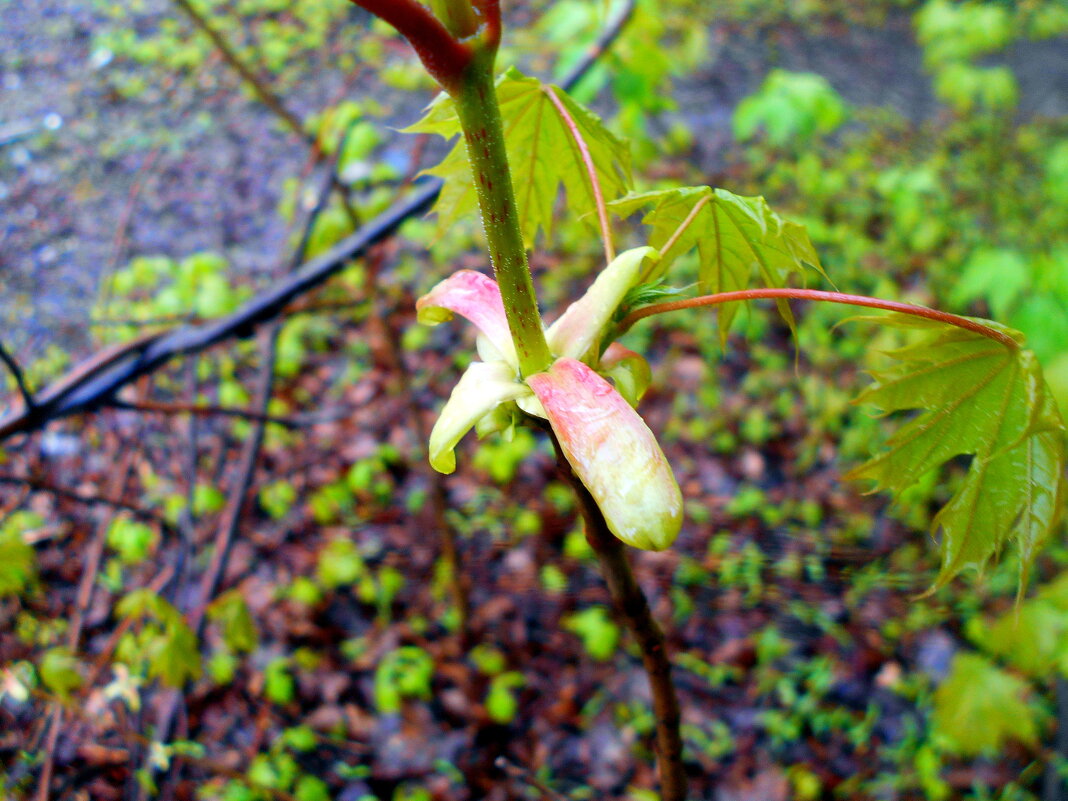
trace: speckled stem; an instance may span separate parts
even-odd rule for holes
[[[453,95],[463,130],[493,268],[502,296],[509,329],[514,341],[522,374],[526,376],[546,370],[552,359],[545,337],[521,233],[492,71],[493,62],[492,53],[478,55],[465,73],[459,90]]]

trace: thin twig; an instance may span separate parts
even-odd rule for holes
[[[217,530],[209,563],[201,578],[197,602],[189,612],[188,623],[198,641],[202,638],[207,609],[215,595],[226,570],[245,504],[251,488],[256,465],[261,451],[267,423],[261,419],[253,422],[251,435],[246,439],[229,497]],[[260,415],[266,415],[274,389],[278,337],[283,323],[279,320],[275,320],[259,332],[261,360],[258,370],[255,407]],[[310,231],[326,205],[334,182],[329,179],[320,192],[315,205],[307,217],[298,246],[290,262],[290,269],[295,270],[304,258]],[[155,737],[158,742],[166,742],[173,731],[182,696],[180,690],[172,690],[162,706],[157,721]],[[138,799],[146,798],[143,786],[138,789]]]
[[[210,39],[225,60],[253,89],[259,100],[290,128],[292,132],[306,141],[310,141],[301,121],[294,112],[288,109],[283,101],[271,88],[250,66],[246,64],[220,32],[187,0],[174,0],[175,4],[186,14],[196,27]]]
[[[32,431],[43,426],[49,421],[56,418],[55,407],[71,394],[75,394],[87,384],[92,384],[100,380],[101,376],[109,376],[124,362],[134,360],[148,348],[150,344],[159,338],[160,334],[152,333],[104,349],[78,365],[63,377],[36,394],[34,407],[9,416],[0,421],[0,441],[15,434]],[[136,376],[131,376],[130,380],[122,382],[122,387],[135,380]]]
[[[15,380],[24,405],[24,409],[28,412],[32,411],[36,406],[34,398],[26,383],[24,374],[20,366],[3,345],[4,344],[0,343],[0,358],[8,368]]]
[[[564,121],[578,149],[589,179],[598,217],[605,254],[607,264],[615,259],[615,251],[602,188],[599,180],[594,162],[587,145],[576,123],[563,102],[557,95],[554,87],[545,87],[544,91]]]
[[[145,509],[116,497],[110,497],[84,494],[70,488],[61,486],[42,479],[7,475],[0,475],[0,484],[21,486],[25,486],[34,492],[42,492],[51,494],[90,506],[106,506],[129,512],[140,519],[169,528],[169,524],[161,514]]]
[[[112,317],[92,319],[86,323],[91,328],[137,327],[159,326],[202,322],[202,318],[191,313],[187,314],[169,315],[142,319],[130,318],[120,318]]]
[[[189,417],[184,445],[185,459],[182,468],[185,491],[185,504],[178,516],[177,525],[178,532],[177,553],[174,559],[174,584],[164,588],[165,597],[171,604],[176,604],[179,590],[187,584],[187,575],[192,563],[196,544],[196,496],[199,460],[199,417],[194,414]],[[200,381],[199,375],[200,355],[193,355],[185,361],[185,380],[188,403],[192,404],[198,396]]]
[[[175,415],[189,414],[195,417],[224,416],[276,424],[289,428],[297,428],[320,423],[322,419],[317,417],[304,420],[293,417],[279,416],[261,413],[253,409],[249,409],[185,403],[170,403],[154,401],[128,402],[117,401],[112,404],[114,408],[133,411]]]
[[[527,785],[541,793],[542,797],[551,801],[569,801],[566,797],[551,788],[543,782],[531,771],[517,764],[503,756],[498,756],[494,763],[497,768],[508,775],[514,781]]]
[[[106,312],[110,307],[112,298],[114,274],[122,255],[130,226],[137,204],[137,200],[147,179],[148,174],[162,151],[162,146],[157,146],[146,156],[138,170],[138,174],[128,192],[127,200],[113,238],[111,255],[100,280],[101,291],[97,306]],[[171,77],[172,86],[175,80]]]
[[[209,564],[201,578],[197,602],[188,615],[188,623],[199,641],[202,636],[208,608],[222,579],[229,559],[262,445],[267,423],[258,421],[253,423],[253,429],[244,446],[239,464],[236,469],[236,477],[214,541]],[[275,322],[261,332],[261,364],[259,370],[256,406],[266,410],[273,392],[277,338],[281,323]],[[165,742],[171,737],[182,696],[178,689],[169,694],[158,718],[155,737],[158,742]],[[147,798],[140,788],[138,798]]]
[[[58,739],[63,720],[63,707],[57,703],[54,707],[49,724],[50,728],[43,748],[44,760],[39,777],[36,797],[37,801],[48,801],[54,764],[55,753],[58,743]]]
[[[685,309],[718,305],[726,303],[759,299],[793,299],[823,301],[879,309],[931,320],[973,332],[995,341],[1013,350],[1017,350],[1022,346],[1008,334],[972,319],[922,306],[895,301],[828,291],[791,288],[763,288],[719,293],[688,299],[652,304],[631,312],[620,322],[620,332],[625,331],[639,320],[658,314]]]
[[[194,314],[183,314],[141,319],[129,318],[102,318],[89,321],[87,325],[100,328],[123,327],[143,327],[169,325],[179,323],[200,324],[207,320]],[[287,306],[278,315],[288,317],[304,314],[314,314],[325,312],[353,310],[368,303],[367,299],[357,300],[313,302],[299,301]]]
[[[252,433],[246,440],[237,474],[237,479],[231,490],[229,500],[219,527],[209,565],[202,578],[198,604],[190,615],[189,625],[200,637],[207,607],[213,597],[222,578],[237,531],[264,439],[266,424],[262,420],[254,423]],[[278,333],[281,325],[276,322],[263,331],[260,338],[261,363],[257,377],[256,404],[260,409],[267,409],[273,392]]]

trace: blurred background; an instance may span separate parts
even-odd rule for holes
[[[645,676],[617,625],[546,443],[531,432],[463,444],[460,471],[445,482],[425,470],[425,432],[463,365],[461,326],[417,327],[413,300],[458,267],[486,268],[474,220],[441,232],[431,216],[414,215],[395,237],[289,306],[272,343],[245,337],[175,361],[122,396],[131,408],[71,418],[5,442],[0,465],[0,785],[14,798],[30,798],[51,775],[50,798],[363,799],[655,798]],[[883,423],[849,401],[897,335],[850,322],[839,308],[798,307],[800,356],[781,322],[754,306],[721,348],[713,314],[690,312],[636,328],[627,343],[649,355],[657,378],[642,411],[664,443],[687,498],[687,523],[677,549],[635,558],[676,657],[696,799],[1068,799],[1068,578],[1063,535],[1041,558],[1027,598],[1015,611],[1016,558],[922,598],[938,564],[926,530],[966,466],[926,479],[897,507],[838,479],[886,439]],[[559,82],[621,14],[626,22],[572,92],[631,143],[638,190],[700,183],[766,198],[776,212],[805,225],[836,288],[991,318],[1025,333],[1068,415],[1068,13],[1064,1],[756,0],[541,0],[506,4],[508,26],[499,64]],[[323,254],[403,196],[448,149],[440,140],[401,132],[436,94],[402,39],[344,0],[0,0],[0,340],[36,390],[62,377],[106,346],[232,313],[302,261]],[[600,263],[600,245],[581,221],[561,216],[531,257],[541,300],[550,309],[578,295]],[[183,404],[246,409],[260,404],[276,419],[183,413]],[[615,225],[620,246],[644,244],[637,219]],[[15,381],[5,372],[7,412],[19,405]],[[448,528],[459,558],[433,536]],[[682,263],[677,285],[693,280],[695,264]],[[469,595],[453,593],[458,569]]]

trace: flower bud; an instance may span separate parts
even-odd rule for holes
[[[670,466],[652,433],[638,414],[611,384],[586,365],[573,358],[560,358],[545,372],[529,376],[526,381],[544,408],[550,424],[571,467],[597,503],[612,533],[621,540],[635,547],[647,550],[662,550],[673,544],[682,526],[682,496]]]

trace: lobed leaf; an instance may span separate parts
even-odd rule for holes
[[[629,195],[608,204],[617,215],[626,216],[651,205],[642,221],[653,228],[649,244],[662,252],[662,260],[648,265],[638,283],[652,283],[662,277],[673,261],[696,247],[699,260],[699,285],[701,292],[708,294],[747,289],[757,282],[766,287],[784,287],[793,273],[804,276],[809,268],[824,274],[815,250],[803,226],[786,220],[771,210],[763,197],[746,197],[706,186],[677,188]],[[739,308],[737,304],[728,304],[719,309],[719,330],[724,339]],[[789,325],[795,325],[787,301],[778,301],[778,309]],[[681,233],[675,235],[692,214],[693,218]]]
[[[570,212],[589,223],[596,231],[595,198],[582,155],[571,131],[550,98],[550,92],[565,105],[587,147],[606,202],[626,194],[631,189],[630,153],[627,144],[613,135],[596,115],[576,102],[563,91],[511,68],[498,79],[497,90],[521,231],[529,248],[540,229],[550,235],[554,206],[562,185]],[[439,165],[424,172],[443,178],[445,184],[435,208],[443,231],[461,219],[478,213],[477,194],[462,139]],[[432,103],[423,119],[408,128],[405,132],[437,134],[449,139],[462,132],[452,99],[443,94]]]
[[[976,333],[921,318],[896,315],[871,319],[895,326],[921,330],[921,340],[888,354],[896,360],[892,368],[874,373],[875,384],[857,399],[879,406],[885,412],[920,411],[889,438],[887,451],[849,472],[847,478],[873,480],[875,489],[898,494],[934,469],[959,456],[971,456],[971,463],[960,487],[933,520],[933,529],[941,529],[941,569],[935,586],[942,586],[967,567],[979,571],[1010,539],[1016,543],[1021,559],[1021,588],[1039,548],[1049,539],[1063,511],[1066,492],[1064,425],[1032,352],[1021,348],[1012,348]],[[1022,344],[1022,335],[984,320],[985,324],[1009,334]]]

